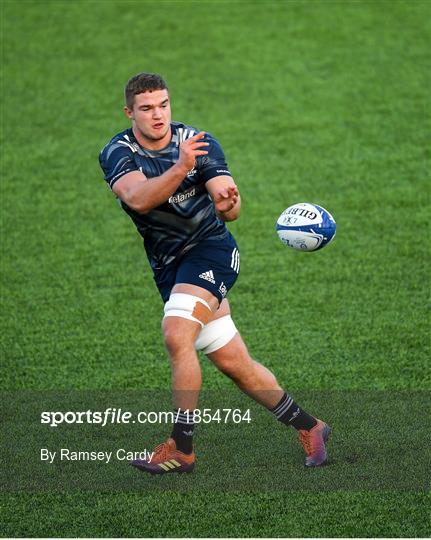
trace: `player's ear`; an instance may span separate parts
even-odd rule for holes
[[[128,105],[125,105],[123,109],[125,113],[125,114],[129,119],[133,119],[133,111],[126,106]]]

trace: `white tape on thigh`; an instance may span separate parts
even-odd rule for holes
[[[203,327],[195,343],[195,348],[202,351],[203,353],[208,354],[214,352],[230,342],[237,332],[235,325],[230,315],[226,315],[209,323]]]
[[[174,316],[183,318],[197,322],[203,327],[208,319],[211,318],[212,314],[211,308],[207,302],[201,298],[189,294],[181,293],[172,293],[164,308],[164,317],[170,317]]]

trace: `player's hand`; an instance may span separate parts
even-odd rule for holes
[[[224,213],[228,212],[233,209],[238,201],[239,195],[238,189],[236,185],[225,187],[221,189],[221,190],[214,194],[214,202],[215,208],[218,213]]]
[[[181,143],[180,146],[180,151],[178,163],[185,167],[187,171],[191,170],[195,165],[196,157],[208,154],[208,152],[202,148],[209,146],[209,143],[202,140],[205,136],[205,132],[199,132],[199,133]]]

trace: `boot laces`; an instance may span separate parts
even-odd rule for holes
[[[317,450],[318,450],[320,445],[320,441],[319,437],[315,434],[305,430],[301,430],[299,434],[301,442],[308,455],[312,454]]]
[[[301,443],[306,451],[307,454],[311,454],[312,452],[312,446],[311,439],[306,432],[302,431],[300,433],[300,439]]]
[[[154,454],[152,461],[154,462],[157,461],[164,461],[166,460],[168,456],[169,446],[167,442],[165,442],[155,447]]]

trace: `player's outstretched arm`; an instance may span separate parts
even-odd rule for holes
[[[229,176],[219,176],[207,181],[206,188],[212,199],[218,216],[224,221],[232,221],[237,219],[240,213],[241,201],[238,189],[233,179]]]
[[[206,132],[201,132],[180,144],[180,152],[178,161],[173,166],[160,176],[148,179],[144,174],[138,171],[134,171],[126,174],[119,179],[112,187],[113,192],[124,202],[131,208],[140,213],[146,213],[167,201],[171,195],[175,192],[186,176],[189,170],[194,167],[196,157],[208,154],[203,148],[210,144],[201,140]]]

